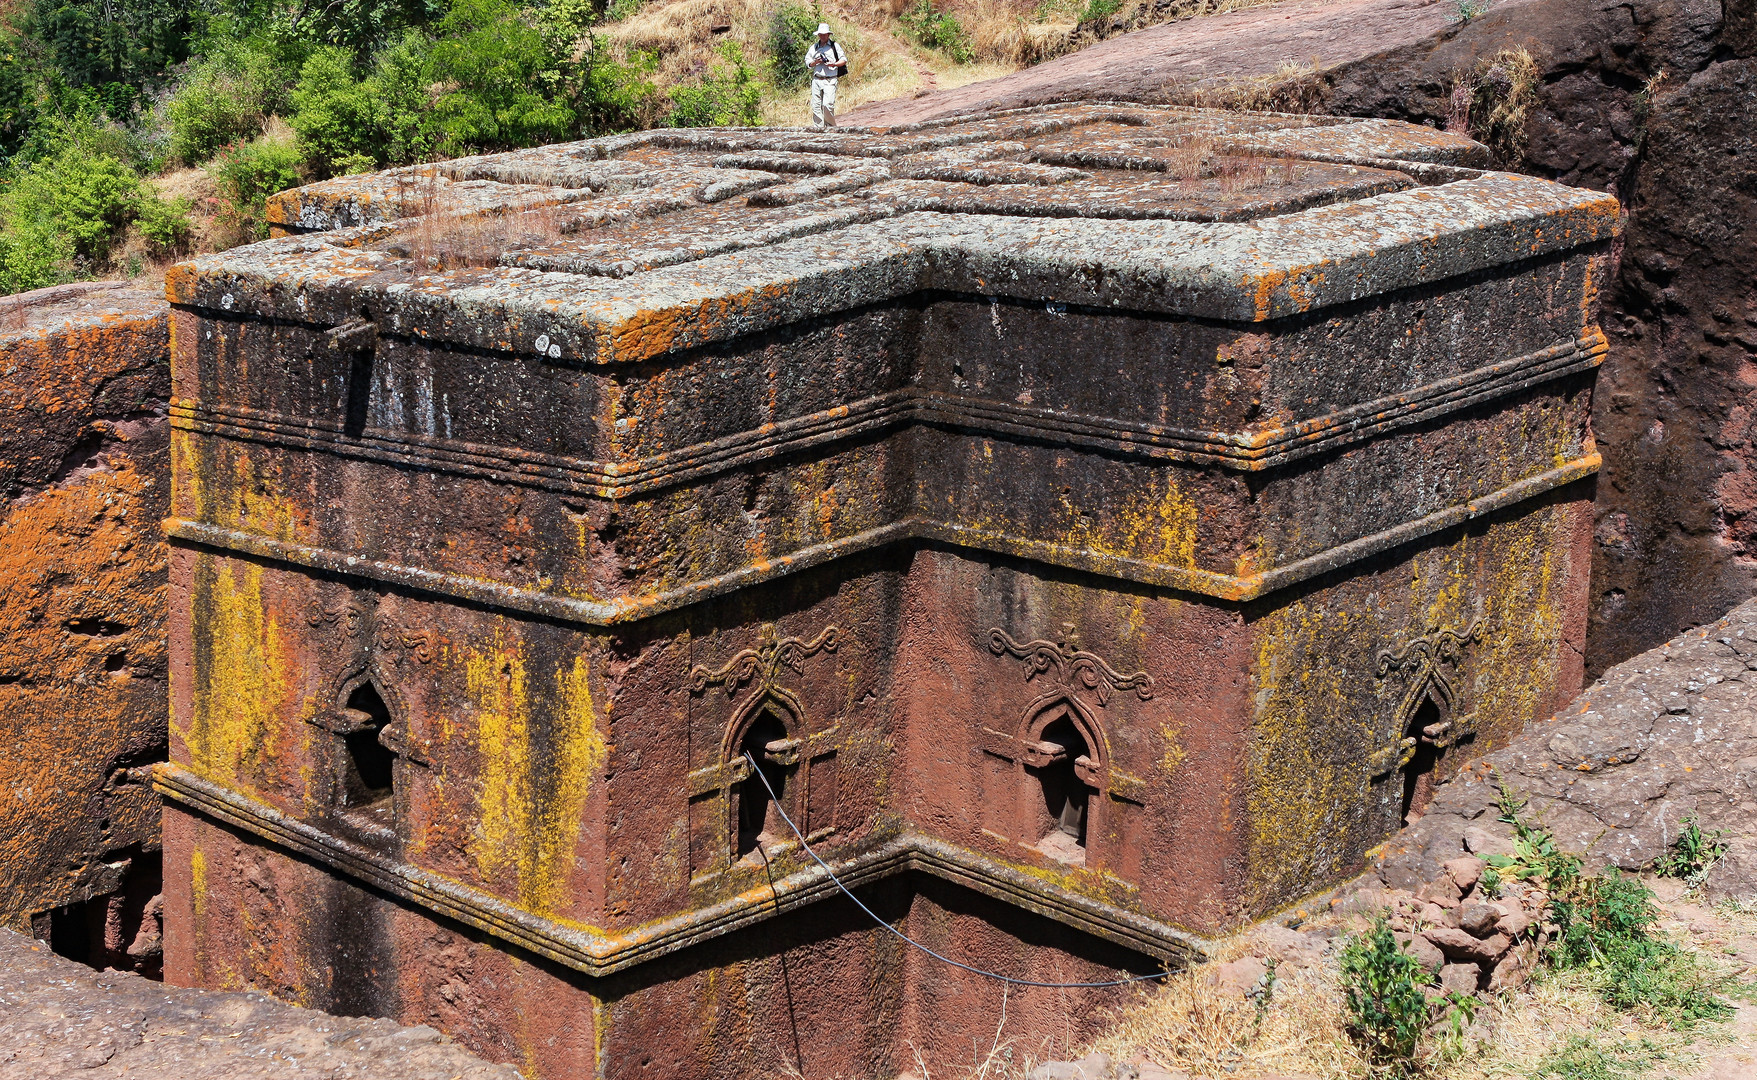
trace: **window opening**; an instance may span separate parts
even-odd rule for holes
[[[1044,808],[1051,826],[1037,846],[1044,852],[1064,862],[1083,863],[1086,855],[1088,806],[1092,789],[1078,775],[1076,766],[1081,763],[1090,764],[1086,742],[1070,718],[1064,716],[1045,727],[1039,744],[1051,760],[1035,770],[1041,787]]]
[[[342,713],[352,729],[343,735],[346,760],[343,771],[342,805],[349,808],[370,808],[389,815],[394,786],[395,755],[381,740],[382,733],[391,721],[390,712],[381,695],[368,681],[353,691]]]
[[[748,728],[739,748],[740,757],[747,752],[757,761],[761,776],[751,775],[740,784],[737,797],[738,807],[736,857],[741,858],[790,834],[770,793],[771,787],[776,797],[785,798],[786,767],[772,759],[772,753],[788,740],[785,724],[771,711],[765,709]]]
[[[1444,731],[1444,718],[1431,696],[1424,696],[1423,701],[1410,720],[1403,737],[1415,739],[1414,754],[1403,771],[1402,821],[1404,825],[1412,824],[1422,817],[1434,794],[1436,771],[1443,749],[1434,742]]]

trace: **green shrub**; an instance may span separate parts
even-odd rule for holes
[[[1428,977],[1417,959],[1403,950],[1383,918],[1369,931],[1355,937],[1346,944],[1340,958],[1341,981],[1349,1017],[1349,1031],[1375,1067],[1396,1076],[1409,1074],[1415,1067],[1417,1045],[1428,1018],[1428,1004],[1422,988]]]
[[[671,91],[673,106],[669,121],[670,126],[681,127],[756,125],[761,123],[761,87],[755,80],[739,46],[729,41],[718,50],[722,64],[717,65],[692,86],[678,86]]]
[[[301,183],[299,168],[302,156],[296,147],[287,143],[262,138],[249,143],[236,143],[224,149],[211,160],[208,171],[215,181],[219,196],[220,210],[216,217],[237,241],[244,242],[265,237],[267,230],[264,214],[267,197]]]
[[[973,57],[973,48],[968,34],[954,14],[938,10],[931,0],[917,0],[898,19],[904,31],[923,47],[943,51],[955,61],[961,63],[969,62]]]
[[[193,205],[188,197],[179,197],[167,200],[154,193],[144,192],[137,207],[136,226],[157,254],[163,256],[180,254],[186,251],[194,230],[190,214]]]
[[[0,295],[26,291],[72,280],[75,275],[75,253],[71,241],[59,228],[52,210],[47,204],[39,201],[14,199],[10,191],[0,191]]]
[[[107,260],[115,239],[135,216],[142,198],[139,176],[129,164],[111,152],[119,143],[107,128],[84,119],[57,122],[45,137],[49,149],[36,159],[14,167],[0,191],[0,291],[17,292],[69,280]]]
[[[298,83],[291,96],[295,110],[289,122],[298,136],[300,149],[321,173],[339,169],[338,161],[376,161],[384,146],[380,96],[371,82],[355,79],[351,73],[349,53],[336,47],[316,50],[302,67]]]
[[[803,62],[807,50],[815,38],[815,27],[823,22],[821,9],[814,3],[810,6],[790,0],[786,0],[767,11],[763,29],[763,49],[770,61],[773,84],[783,89],[800,89],[808,83],[809,73]]]
[[[235,55],[208,60],[196,66],[165,104],[164,111],[170,130],[170,153],[187,165],[202,165],[228,145],[260,135],[270,110],[272,95],[261,65],[252,70]]]
[[[1706,969],[1694,955],[1655,934],[1659,915],[1652,892],[1640,881],[1616,872],[1590,877],[1581,875],[1581,859],[1558,848],[1551,832],[1524,818],[1525,803],[1503,786],[1500,796],[1501,820],[1515,826],[1515,857],[1486,857],[1501,878],[1533,880],[1547,891],[1558,936],[1546,953],[1546,961],[1554,970],[1579,972],[1607,1004],[1622,1010],[1639,1010],[1672,1027],[1686,1030],[1699,1022],[1725,1020],[1733,1014],[1730,1006],[1718,994],[1728,981]]]
[[[531,146],[570,138],[576,131],[576,113],[556,92],[562,79],[541,29],[524,19],[522,10],[506,0],[456,0],[438,27],[427,70],[434,84],[449,88],[435,100],[431,115],[443,150],[450,153]]]
[[[1117,13],[1121,8],[1121,0],[1090,0],[1077,19],[1081,23],[1097,22],[1108,18]]]
[[[581,133],[599,134],[631,130],[649,125],[654,114],[662,115],[663,92],[649,79],[657,67],[657,57],[648,53],[638,53],[621,62],[595,41],[586,53],[577,76],[576,105]]]

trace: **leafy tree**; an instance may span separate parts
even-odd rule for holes
[[[316,50],[301,69],[299,83],[291,95],[295,109],[291,123],[307,156],[321,168],[332,169],[334,162],[362,155],[375,160],[374,147],[382,146],[383,110],[374,86],[351,75],[347,51],[334,47]]]
[[[110,115],[120,115],[141,89],[160,85],[169,80],[173,68],[189,58],[191,33],[195,26],[197,7],[181,0],[38,0],[26,19],[27,32],[44,47],[47,57],[63,80],[75,87],[112,87],[103,103]]]
[[[448,150],[513,148],[566,139],[577,130],[577,115],[558,94],[565,77],[541,29],[521,17],[522,11],[507,0],[456,0],[437,28],[428,69],[435,82],[448,88],[433,105],[434,118]]]
[[[720,62],[693,86],[680,86],[672,91],[673,107],[669,122],[673,126],[716,126],[755,125],[761,122],[761,91],[736,42],[728,42],[718,50]]]

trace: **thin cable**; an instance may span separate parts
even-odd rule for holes
[[[851,892],[834,871],[810,846],[801,832],[782,807],[779,797],[751,753],[745,750],[744,755],[752,770],[768,791],[775,809],[795,834],[803,850],[810,855],[844,894],[877,923],[906,944],[933,958],[957,968],[1008,984],[1047,988],[1104,988],[1166,978],[1166,973],[1160,973],[1102,982],[1044,982],[1014,978],[984,970],[949,958],[913,940],[882,918]]]

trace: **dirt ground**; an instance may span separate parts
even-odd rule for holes
[[[1186,95],[1191,89],[1275,71],[1283,64],[1335,67],[1447,32],[1456,24],[1458,4],[1452,0],[1292,0],[1282,3],[1167,24],[1106,40],[1090,48],[1007,75],[933,93],[864,105],[838,117],[846,125],[897,125],[977,110],[1020,107],[1060,100],[1102,97],[1151,101]],[[1533,0],[1498,0],[1498,12]]]

